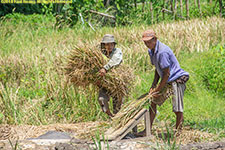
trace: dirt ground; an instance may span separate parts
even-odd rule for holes
[[[66,132],[70,134],[70,136],[76,138],[76,139],[89,140],[91,141],[91,136],[95,137],[96,131],[99,131],[99,126],[101,129],[102,134],[106,129],[100,127],[104,126],[105,122],[82,122],[84,123],[66,124],[59,124],[43,125],[39,126],[27,125],[21,125],[17,126],[13,125],[0,125],[0,140],[4,140],[8,139],[15,140],[22,140],[30,138],[35,138],[39,136],[44,134],[49,131],[57,131]],[[194,130],[188,127],[184,127],[181,133],[180,132],[178,136],[176,136],[176,143],[184,145],[187,144],[191,143],[208,142],[212,142],[216,140],[218,140],[218,135],[212,134],[213,133],[202,132],[198,130]],[[159,142],[163,142],[163,135],[165,135],[166,139],[168,139],[166,130],[158,127],[159,126],[155,126],[155,128],[153,128],[153,137],[152,142],[156,141]],[[172,142],[175,139],[171,139]]]

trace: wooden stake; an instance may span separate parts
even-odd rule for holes
[[[146,136],[149,137],[151,136],[151,126],[150,117],[150,113],[148,109],[147,112],[145,114],[145,124],[146,132]]]

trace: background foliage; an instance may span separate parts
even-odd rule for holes
[[[12,13],[32,14],[34,13],[39,14],[52,15],[56,17],[56,25],[60,27],[67,25],[72,26],[78,24],[84,24],[88,25],[88,22],[96,26],[104,26],[127,25],[144,23],[149,24],[157,23],[162,21],[174,19],[173,14],[166,13],[163,17],[162,9],[172,10],[171,5],[171,1],[167,0],[136,0],[132,1],[122,0],[73,0],[71,4],[0,4],[0,17]],[[212,16],[213,15],[218,15],[220,10],[218,1],[201,0],[201,13],[195,0],[190,0],[189,3],[190,11],[189,17],[191,18]],[[185,0],[183,0],[181,4],[180,1],[177,1],[177,15],[183,16],[183,19],[176,17],[174,18],[183,20],[187,16],[185,6]],[[114,21],[106,17],[94,14],[88,10],[93,10],[115,16],[116,20]],[[153,11],[153,20],[151,20],[150,3],[152,3]],[[223,8],[222,16],[225,16],[225,12]],[[175,6],[175,2],[173,0],[173,10]],[[180,9],[182,4],[182,10]]]

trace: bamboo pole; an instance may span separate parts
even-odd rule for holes
[[[198,7],[200,15],[201,16],[202,16],[201,9],[200,0],[198,0]]]
[[[189,0],[186,0],[186,19],[189,19]]]
[[[182,17],[183,11],[183,6],[182,2],[183,4],[182,0],[180,0],[180,13]]]

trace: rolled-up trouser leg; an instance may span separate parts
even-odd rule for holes
[[[173,112],[183,112],[183,100],[184,92],[186,88],[185,83],[181,84],[176,82],[173,82],[172,85],[174,93],[172,101],[173,105]]]

